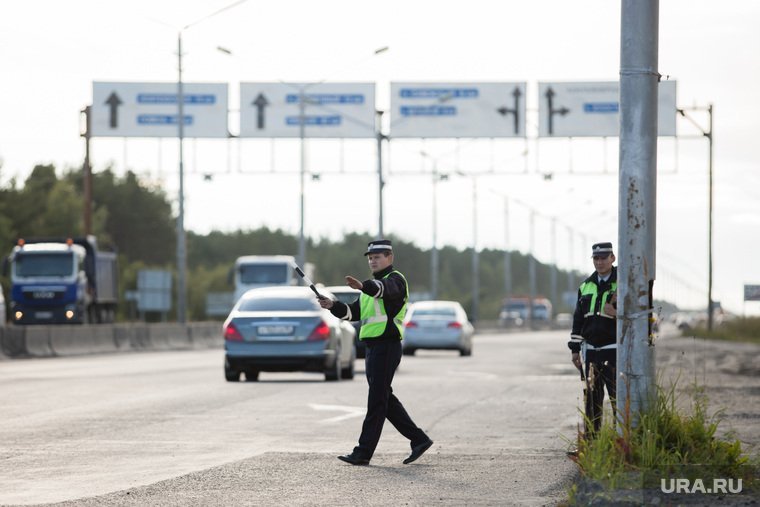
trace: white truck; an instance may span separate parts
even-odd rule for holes
[[[293,256],[283,255],[266,256],[262,255],[239,256],[235,262],[232,274],[234,286],[233,302],[237,302],[244,293],[251,289],[263,287],[289,285],[296,286],[302,281],[295,271],[296,261]],[[307,277],[312,278],[314,274],[314,264],[307,263],[302,267]]]

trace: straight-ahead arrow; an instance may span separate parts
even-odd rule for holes
[[[508,114],[512,114],[514,118],[514,131],[515,135],[519,135],[520,130],[519,127],[519,101],[522,94],[519,87],[515,87],[512,93],[514,100],[514,108],[512,109],[508,108],[505,106],[498,108],[497,111],[504,116],[507,116]]]
[[[565,107],[558,109],[553,109],[553,100],[555,93],[550,86],[545,93],[545,96],[547,100],[548,108],[548,131],[549,135],[553,135],[553,117],[555,114],[559,114],[563,116],[569,113],[569,109]]]
[[[264,113],[265,111],[265,107],[269,105],[269,102],[263,94],[259,93],[255,100],[251,104],[257,107],[257,129],[262,130],[265,128],[265,117]]]
[[[116,129],[118,126],[118,106],[123,103],[120,99],[116,92],[112,92],[108,98],[105,102],[105,104],[110,106],[110,112],[109,125],[111,129]]]

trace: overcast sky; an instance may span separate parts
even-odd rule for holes
[[[529,251],[529,207],[540,213],[535,222],[535,254],[541,261],[552,261],[550,216],[575,229],[557,225],[557,264],[591,271],[590,243],[607,240],[617,243],[617,139],[537,139],[538,82],[615,81],[619,72],[620,2],[615,0],[503,2],[481,0],[362,3],[330,0],[318,2],[264,2],[251,0],[188,28],[183,34],[184,81],[228,83],[231,113],[230,130],[235,134],[240,82],[375,82],[378,108],[388,110],[390,82],[527,82],[528,139],[392,140],[386,153],[385,230],[428,249],[432,243],[432,168],[452,176],[438,185],[438,244],[464,248],[473,244],[472,180],[477,180],[477,247],[505,248],[507,229],[510,249]],[[176,82],[178,29],[232,3],[226,0],[143,1],[28,1],[3,4],[0,14],[0,62],[3,78],[0,100],[0,184],[24,179],[36,163],[53,163],[60,169],[81,165],[84,153],[79,110],[92,102],[92,82]],[[664,0],[660,4],[659,72],[677,83],[677,103],[682,107],[714,105],[715,173],[714,298],[734,312],[760,313],[760,303],[742,303],[743,284],[760,284],[760,153],[756,145],[760,105],[757,94],[760,71],[760,3],[753,1]],[[299,233],[299,144],[292,140],[199,140],[186,142],[186,229],[201,232],[269,227]],[[707,306],[707,142],[690,122],[678,119],[679,139],[662,138],[659,151],[656,295],[689,307]],[[378,207],[375,144],[373,140],[308,140],[306,170],[320,179],[307,178],[305,231],[311,237],[336,239],[348,231],[376,233]],[[91,145],[95,172],[111,165],[120,175],[130,168],[148,183],[161,185],[176,205],[178,181],[176,140],[94,138]],[[693,110],[693,119],[707,129],[708,116]],[[493,170],[494,176],[456,177],[456,171],[472,174]],[[504,195],[511,197],[509,221],[505,226]],[[387,46],[391,49],[375,57],[374,50]]]

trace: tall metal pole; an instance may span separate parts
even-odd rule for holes
[[[658,71],[658,26],[659,0],[622,0],[621,23],[619,205],[619,226],[617,352],[617,404],[624,426],[637,425],[639,414],[648,410],[653,395],[654,375],[654,348],[651,336],[650,314],[653,304],[653,286],[655,277],[657,121]]]
[[[535,243],[535,210],[531,208],[530,210],[529,229],[529,299],[528,308],[529,328],[533,329],[535,324],[534,303],[536,296],[536,263],[534,247]]]
[[[300,221],[298,251],[298,261],[300,266],[304,266],[306,254],[305,235],[304,220],[305,222],[305,97],[303,87],[299,91],[299,126],[300,148]]]
[[[177,119],[178,129],[179,157],[179,195],[177,227],[177,321],[182,324],[186,322],[186,253],[184,219],[184,164],[183,149],[184,127],[184,100],[182,74],[182,30],[178,34],[178,67],[177,100],[178,115]]]
[[[86,106],[84,110],[85,120],[85,131],[84,135],[85,141],[85,156],[83,168],[83,185],[84,201],[83,220],[84,236],[92,235],[92,169],[90,159],[91,120],[91,106]]]
[[[438,291],[438,261],[439,263],[437,244],[437,188],[438,180],[437,163],[434,161],[433,168],[432,203],[432,238],[431,261],[431,299],[437,299]]]
[[[551,250],[552,266],[550,274],[551,301],[553,306],[557,309],[559,307],[558,294],[558,283],[557,279],[558,275],[557,260],[557,217],[551,217]]]
[[[709,144],[709,149],[708,190],[709,194],[708,203],[708,302],[707,315],[708,313],[707,325],[708,331],[712,331],[714,323],[714,312],[712,295],[713,277],[713,104],[708,105],[709,121],[709,130],[703,134],[708,138]]]
[[[477,239],[477,178],[472,176],[472,221],[473,235],[472,240],[473,244],[472,261],[472,295],[471,318],[472,322],[478,321],[479,305],[479,294],[480,290],[479,283],[479,255]]]
[[[574,232],[570,226],[566,226],[568,233],[568,243],[570,256],[569,261],[569,267],[567,275],[567,289],[568,293],[573,294],[579,288],[575,286],[574,272],[575,268],[575,259]]]
[[[511,297],[512,293],[511,253],[510,247],[511,249],[509,230],[509,200],[506,196],[504,199],[504,212],[505,240],[504,263],[504,267],[505,277],[504,281],[505,285],[505,298]]]
[[[382,154],[382,142],[385,137],[382,131],[382,119],[383,111],[378,110],[376,111],[377,121],[376,131],[377,135],[377,161],[378,183],[378,234],[377,238],[379,239],[384,237],[383,224],[383,192],[384,188]]]

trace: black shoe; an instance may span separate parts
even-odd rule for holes
[[[413,447],[410,455],[403,462],[403,464],[408,464],[413,462],[423,455],[434,443],[430,438],[427,441]]]
[[[356,455],[357,454],[353,452],[350,454],[338,456],[338,459],[347,463],[354,465],[364,466],[368,465],[370,460],[368,458],[364,458]]]

